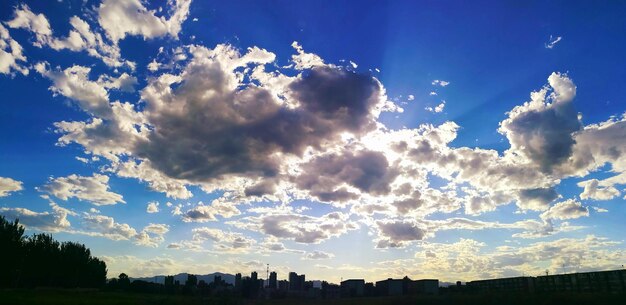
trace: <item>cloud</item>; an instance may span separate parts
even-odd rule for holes
[[[440,113],[444,110],[446,101],[442,101],[441,103],[434,108],[432,107],[426,107],[425,109],[430,112],[439,113]]]
[[[290,45],[296,50],[297,54],[292,56],[292,60],[295,69],[299,70],[310,69],[314,67],[323,67],[327,65],[324,62],[318,55],[311,53],[306,53],[301,45],[296,41],[295,41]]]
[[[119,203],[125,203],[121,194],[114,193],[109,191],[109,177],[105,175],[95,174],[90,177],[80,176],[73,174],[66,177],[50,178],[46,185],[38,189],[41,191],[46,192],[58,198],[66,201],[71,198],[87,201],[97,206],[104,205],[113,205]]]
[[[15,9],[13,19],[5,23],[11,28],[19,28],[26,29],[34,33],[37,38],[34,44],[40,47],[47,42],[52,33],[50,25],[44,14],[36,14],[31,11],[28,5],[23,4]]]
[[[246,217],[240,220],[227,222],[227,223],[236,227],[254,231],[259,231],[279,239],[287,239],[306,244],[316,244],[333,237],[339,236],[358,227],[348,219],[348,215],[338,212],[333,212],[317,217],[288,212],[269,212],[257,217]]]
[[[164,236],[169,230],[169,226],[164,224],[150,224],[142,230],[138,232],[136,229],[125,223],[116,222],[113,217],[102,215],[86,215],[82,217],[82,228],[86,231],[78,231],[77,233],[108,238],[109,239],[118,241],[121,240],[129,240],[137,245],[151,247],[158,247],[164,240]]]
[[[509,152],[515,154],[526,157],[530,162],[537,165],[544,172],[551,173],[553,168],[566,161],[572,154],[575,142],[573,134],[582,129],[582,125],[573,106],[572,101],[576,94],[576,86],[565,74],[553,73],[548,78],[550,88],[545,88],[531,94],[531,101],[516,107],[508,113],[508,118],[500,123],[499,132],[507,137],[511,145]]]
[[[152,201],[154,202],[149,202],[147,206],[146,211],[148,213],[158,213],[159,211],[159,202]]]
[[[200,202],[194,207],[184,212],[182,219],[185,222],[199,222],[218,221],[217,216],[220,216],[224,218],[228,218],[242,214],[234,205],[216,200],[209,205],[205,205],[204,203]]]
[[[544,210],[548,208],[549,204],[553,201],[558,198],[558,194],[554,188],[537,188],[533,189],[525,189],[520,191],[518,197],[520,204],[518,205],[524,209],[537,210]]]
[[[550,35],[549,41],[546,43],[544,45],[546,49],[553,49],[556,45],[558,43],[562,40],[562,37],[560,36],[552,37],[554,36]]]
[[[600,186],[606,187],[618,184],[626,184],[626,163],[623,157],[626,153],[626,113],[620,117],[615,116],[606,121],[596,124],[586,125],[584,129],[576,133],[574,137],[575,143],[573,150],[572,156],[567,163],[563,164],[559,170],[570,175],[583,176],[607,164],[611,164],[612,172],[618,174],[613,177],[601,181]]]
[[[37,212],[24,208],[17,207],[13,208],[0,208],[0,214],[9,219],[19,219],[19,223],[30,229],[34,229],[47,232],[57,232],[64,231],[70,228],[71,224],[67,218],[70,215],[76,215],[76,214],[55,204],[54,202],[50,202],[50,205],[53,211]]]
[[[23,190],[23,183],[20,181],[15,180],[11,178],[5,177],[0,177],[0,197],[4,197],[8,196],[13,192],[15,192]]]
[[[29,69],[22,65],[26,63],[27,59],[23,54],[23,48],[18,42],[11,38],[9,31],[0,23],[0,74],[8,74],[12,75],[16,71],[25,76],[29,74]]]
[[[121,58],[121,52],[118,46],[108,44],[99,33],[94,32],[87,22],[76,16],[70,18],[71,29],[67,37],[62,38],[54,37],[49,21],[43,14],[34,14],[25,3],[15,9],[14,14],[14,18],[6,23],[9,27],[25,29],[35,34],[36,40],[32,43],[37,47],[47,46],[57,51],[62,50],[69,50],[75,52],[86,51],[88,55],[102,60],[107,65],[113,67],[120,67],[125,65],[134,70],[135,64],[132,62],[126,61]]]
[[[608,210],[603,208],[593,206],[592,208],[598,213],[604,213],[608,212]]]
[[[122,73],[119,77],[113,77],[106,75],[101,75],[97,82],[107,89],[117,89],[123,92],[132,92],[135,90],[134,87],[138,83],[137,78],[126,73]]]
[[[53,86],[49,87],[53,93],[65,96],[79,103],[80,108],[91,114],[101,117],[108,118],[112,116],[112,110],[110,105],[106,88],[100,84],[89,80],[89,75],[91,68],[80,66],[73,66],[61,71],[58,69],[50,70],[45,63],[40,63],[36,65],[36,70],[43,76],[53,81]]]
[[[564,265],[569,272],[582,272],[596,270],[609,270],[614,268],[615,262],[622,260],[626,255],[624,251],[616,247],[618,243],[610,241],[605,238],[590,235],[580,238],[564,238],[548,241],[541,241],[529,244],[519,245],[512,244],[487,247],[486,243],[471,239],[462,239],[453,243],[422,243],[415,255],[415,260],[405,261],[378,262],[381,269],[369,268],[373,273],[387,272],[411,265],[408,270],[402,270],[402,274],[414,274],[418,277],[425,276],[436,277],[443,281],[464,280],[473,280],[477,278],[494,278],[511,276],[543,274],[547,268],[551,274],[564,272]]]
[[[303,259],[308,260],[314,260],[329,259],[334,257],[334,254],[325,252],[323,251],[319,251],[315,250],[317,251],[308,252],[304,255]]]
[[[344,71],[314,70],[306,77],[292,84],[291,88],[304,109],[292,110],[283,107],[266,91],[252,87],[240,91],[235,95],[226,88],[215,87],[214,77],[224,78],[223,73],[203,64],[201,67],[189,67],[188,80],[182,84],[178,91],[181,95],[170,96],[167,101],[153,98],[149,89],[144,89],[144,97],[149,105],[148,120],[157,127],[149,140],[136,148],[138,155],[150,160],[152,165],[169,176],[196,181],[203,181],[224,175],[236,175],[272,177],[280,172],[280,155],[285,154],[301,155],[307,146],[318,146],[334,137],[341,131],[359,131],[372,122],[368,112],[370,97],[375,93],[376,85]],[[164,112],[164,106],[190,110],[197,114]],[[212,87],[223,94],[202,98],[202,92]],[[219,112],[208,112],[199,110],[207,107],[224,109]],[[208,138],[212,138],[212,146],[206,146],[202,144]],[[343,87],[351,85],[342,82],[353,82],[355,91]],[[340,105],[345,101],[357,103],[352,111],[353,105]],[[364,103],[363,108],[357,108],[358,103]],[[340,92],[349,96],[336,95]],[[326,104],[316,104],[322,100]],[[195,98],[188,98],[201,94]]]
[[[449,85],[450,83],[450,82],[442,80],[433,80],[431,84],[434,86],[438,86],[445,87]]]
[[[98,21],[100,25],[106,33],[108,38],[117,44],[119,40],[123,39],[128,35],[141,36],[145,39],[149,39],[168,35],[174,38],[177,38],[183,23],[188,17],[191,0],[180,0],[168,1],[170,17],[168,20],[164,16],[156,17],[155,11],[147,9],[140,0],[104,0],[98,8]]]
[[[220,270],[218,265],[211,265],[204,262],[199,263],[190,261],[187,259],[182,259],[178,257],[172,257],[167,255],[163,255],[152,257],[141,257],[130,255],[100,255],[99,257],[107,263],[108,273],[113,277],[117,277],[117,275],[123,272],[132,277],[153,277],[154,275],[175,274],[186,272],[191,273],[195,270]]]
[[[394,248],[399,247],[404,247],[407,242],[424,239],[427,234],[426,228],[425,228],[414,222],[402,220],[383,220],[375,222],[379,231],[379,238],[377,242],[376,248],[386,248],[390,247]]]
[[[621,195],[620,191],[613,186],[609,186],[603,187],[599,185],[600,181],[596,179],[592,179],[585,181],[579,182],[577,185],[584,188],[583,192],[579,195],[581,199],[604,200],[610,200]]]
[[[228,232],[217,229],[205,227],[201,227],[192,229],[193,237],[192,241],[199,242],[203,242],[207,240],[212,240],[214,243],[214,248],[218,250],[238,250],[250,248],[252,245],[257,244],[255,240],[245,236],[243,234],[234,232]]]
[[[574,219],[585,216],[589,216],[589,211],[587,207],[583,207],[580,202],[572,199],[568,199],[568,200],[557,203],[548,210],[541,214],[541,218],[546,219],[556,219],[561,220],[570,219]]]
[[[415,96],[411,94],[410,93],[407,97],[408,102],[409,101],[413,101],[415,98]]]
[[[296,185],[301,189],[310,190],[312,195],[316,197],[321,201],[332,202],[337,202],[358,198],[357,194],[347,190],[346,186],[355,188],[359,191],[371,194],[386,194],[390,192],[390,184],[398,174],[397,170],[393,169],[389,164],[383,153],[365,150],[356,152],[344,151],[341,155],[333,154],[322,155],[302,166],[303,173],[296,178]]]

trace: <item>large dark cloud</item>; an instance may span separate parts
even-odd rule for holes
[[[552,92],[547,98],[548,89],[544,89],[531,95],[533,100],[521,106],[515,107],[509,114],[509,118],[502,122],[500,131],[508,137],[511,144],[512,151],[522,154],[539,167],[543,172],[551,173],[553,168],[566,161],[572,154],[575,142],[573,133],[580,130],[582,126],[572,102],[576,92],[576,88],[572,81],[564,74],[552,73],[548,79]]]
[[[558,198],[558,194],[554,188],[538,188],[534,189],[527,189],[519,191],[519,206],[532,209],[539,210],[543,210],[547,208],[551,202]]]
[[[296,178],[296,184],[301,189],[310,190],[311,194],[323,201],[329,201],[333,200],[341,201],[357,197],[357,194],[349,192],[341,185],[346,184],[357,189],[362,192],[377,195],[384,195],[390,192],[390,183],[398,176],[399,171],[390,165],[384,154],[380,152],[364,150],[355,152],[345,151],[341,154],[331,154],[323,155],[302,166],[303,173]]]
[[[426,236],[426,229],[421,227],[417,224],[415,222],[399,220],[394,220],[392,221],[380,221],[376,222],[379,231],[380,237],[377,244],[377,248],[398,247],[403,247],[406,242],[421,240]]]
[[[171,88],[172,83],[154,83],[141,94],[147,103],[145,114],[153,129],[148,139],[135,146],[136,155],[151,161],[152,166],[171,177],[195,181],[205,181],[224,175],[274,177],[281,171],[282,154],[301,156],[307,147],[319,148],[337,139],[341,132],[359,134],[375,127],[374,107],[377,103],[381,89],[379,83],[370,76],[353,73],[339,68],[315,67],[289,85],[290,104],[276,97],[269,89],[250,84],[237,83],[234,73],[217,60],[200,58],[189,63],[175,88]]]

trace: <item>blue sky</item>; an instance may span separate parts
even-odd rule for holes
[[[411,277],[451,281],[516,275],[619,268],[626,257],[622,234],[626,177],[626,141],[624,52],[624,4],[614,3],[531,2],[526,4],[448,1],[366,2],[355,6],[352,1],[225,1],[205,2],[185,0],[151,2],[107,0],[101,1],[6,1],[0,4],[0,139],[0,214],[18,219],[32,232],[49,232],[59,239],[81,241],[106,260],[111,277],[122,271],[134,276],[188,272],[198,273],[263,271],[268,262],[282,279],[292,270],[316,279]]]

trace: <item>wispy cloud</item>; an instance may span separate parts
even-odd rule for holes
[[[546,49],[552,49],[562,40],[562,36],[556,36],[550,35],[549,41],[548,42],[544,44]]]

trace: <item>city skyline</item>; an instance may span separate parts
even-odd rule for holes
[[[51,233],[57,240],[84,243],[107,265],[110,278],[123,272],[134,278],[159,275],[257,272],[260,278],[266,277],[268,263],[281,281],[294,271],[331,283],[352,277],[370,282],[390,278],[435,279],[445,282],[603,270],[622,270],[626,257],[623,216],[626,211],[626,96],[624,60],[626,20],[619,15],[626,7],[623,3],[575,3],[557,1],[520,4],[493,2],[367,1],[357,7],[349,1],[289,2],[168,0],[147,3],[139,0],[49,1],[10,1],[0,3],[0,215],[25,225],[28,233]]]

